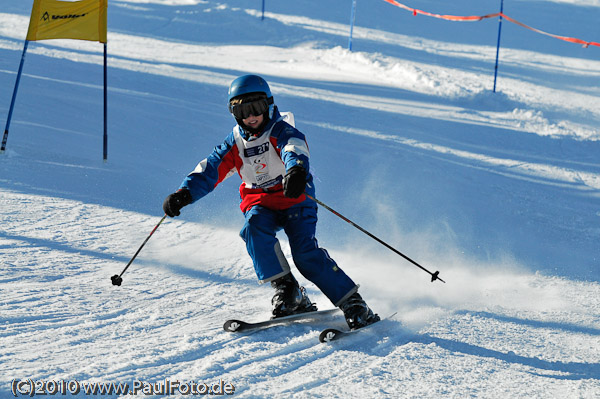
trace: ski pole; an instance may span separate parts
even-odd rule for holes
[[[112,284],[118,286],[120,286],[122,282],[123,281],[122,276],[132,263],[144,246],[160,225],[166,218],[167,217],[166,213],[150,233],[144,241],[137,251],[123,270],[120,275],[116,275],[116,274],[111,277]]]
[[[311,199],[332,213],[353,226],[378,242],[402,257],[413,264],[431,275],[431,282],[434,282],[435,280],[439,280],[444,283],[446,282],[439,277],[439,270],[433,273],[428,270],[393,247],[358,225],[336,211],[324,203],[312,196],[306,193],[304,193],[307,197]]]

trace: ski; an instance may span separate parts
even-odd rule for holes
[[[378,324],[381,320],[385,320],[382,318],[375,322],[363,327],[357,329],[349,330],[350,329],[342,330],[334,328],[328,328],[322,331],[319,336],[319,340],[321,343],[325,343],[340,339],[346,336],[368,329],[372,326]],[[389,319],[396,315],[396,312],[390,316],[384,319]]]
[[[321,343],[325,343],[333,341],[339,339],[343,336],[349,334],[350,334],[354,331],[358,331],[356,330],[347,330],[343,331],[338,329],[333,328],[329,328],[322,331],[319,336],[319,340]]]
[[[295,322],[301,322],[315,320],[341,311],[337,308],[325,310],[306,312],[293,315],[276,318],[258,322],[244,322],[246,321],[232,319],[225,322],[223,326],[224,330],[230,332],[241,332],[253,330],[258,330],[268,328],[277,325],[283,325]]]
[[[319,336],[319,340],[321,343],[325,343],[333,341],[366,329],[375,324],[377,324],[377,321],[364,327],[352,330],[342,330],[334,328],[328,328],[322,331]]]

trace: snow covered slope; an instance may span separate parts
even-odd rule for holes
[[[492,91],[498,20],[460,23],[413,15],[382,1],[358,2],[352,52],[348,51],[350,0],[267,1],[264,21],[259,0],[109,0],[109,162],[102,163],[102,46],[96,42],[52,41],[30,43],[5,154],[0,155],[0,372],[0,396],[9,397],[14,379],[123,383],[174,381],[234,385],[234,397],[378,397],[592,398],[600,396],[600,113],[600,47],[585,48],[544,36],[503,21],[497,92]],[[162,224],[124,276],[122,287],[112,287],[109,276],[120,272],[162,215],[161,202],[230,130],[234,122],[226,108],[226,88],[237,75],[258,72],[270,82],[279,107],[294,112],[297,127],[308,135],[318,198],[430,269],[437,270],[447,283],[430,283],[427,275],[326,211],[320,210],[319,241],[361,288],[363,295],[381,316],[395,315],[369,330],[332,345],[317,344],[320,329],[345,323],[339,317],[328,323],[279,327],[251,335],[227,334],[220,327],[227,318],[263,319],[270,311],[271,287],[258,285],[238,232],[243,220],[238,208],[236,176],[230,179],[209,196]],[[506,2],[505,14],[550,33],[600,41],[598,0],[520,1]],[[0,0],[0,121],[5,122],[33,2]],[[481,15],[498,11],[500,3],[428,0],[406,5],[440,14]],[[332,306],[314,286],[302,280],[322,310]]]

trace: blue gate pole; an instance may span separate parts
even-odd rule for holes
[[[498,63],[499,57],[500,41],[501,35],[502,19],[502,15],[500,15],[499,20],[499,24],[498,37],[497,44],[496,59],[495,63],[494,78],[493,91],[495,94],[496,90],[497,75],[498,69]],[[503,0],[501,0],[501,4],[500,13],[503,13]]]
[[[348,47],[349,51],[352,51],[352,40],[353,30],[355,19],[356,4],[357,0],[353,0],[352,2],[351,13],[350,30]]]
[[[0,150],[0,154],[5,152],[9,129],[13,111],[19,84],[22,73],[25,57],[28,46],[29,41],[25,39],[24,47],[21,58],[20,65],[18,71],[15,85],[10,106],[3,138],[2,143]]]
[[[265,4],[265,0],[262,0],[262,15],[261,20],[264,20]]]
[[[107,43],[104,43],[104,84],[104,123],[103,146],[103,162],[107,162],[108,139],[107,134],[107,75]]]

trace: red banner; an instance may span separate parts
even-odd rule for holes
[[[394,0],[383,0],[393,5],[409,11],[415,16],[419,14],[451,21],[466,21],[464,22],[478,21],[489,18],[502,17],[511,22],[529,30],[564,41],[581,44],[583,47],[596,46],[600,47],[600,43],[596,42],[590,42],[575,38],[557,35],[545,32],[522,23],[510,17],[503,13],[496,13],[479,16],[466,16],[444,15],[432,13],[409,7]]]

